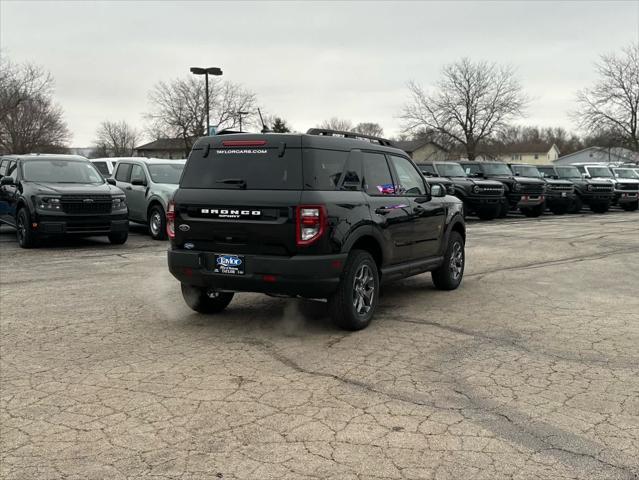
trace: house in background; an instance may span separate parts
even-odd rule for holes
[[[419,140],[397,141],[393,142],[393,145],[409,154],[413,161],[417,163],[425,161],[446,161],[448,158],[448,151],[443,147],[432,141],[425,139],[417,139]]]
[[[557,165],[567,165],[575,163],[600,162],[607,163],[639,163],[639,153],[620,147],[591,147],[560,157],[553,162]]]
[[[185,145],[184,139],[180,138],[167,138],[165,139],[159,139],[143,145],[135,147],[135,156],[141,157],[167,159],[183,159],[187,157],[189,152]]]
[[[507,163],[522,163],[539,165],[553,163],[559,158],[560,152],[555,144],[543,143],[516,143],[516,144],[493,146],[480,149],[477,155],[477,160],[498,160]]]

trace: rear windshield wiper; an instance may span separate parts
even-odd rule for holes
[[[216,183],[219,183],[232,185],[236,185],[241,189],[246,189],[246,182],[244,179],[236,178],[229,178],[225,179],[217,180]]]

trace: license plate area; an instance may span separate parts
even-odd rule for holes
[[[245,271],[245,261],[243,255],[227,254],[219,254],[217,253],[213,255],[213,263],[212,267],[214,273],[229,275],[244,275]]]

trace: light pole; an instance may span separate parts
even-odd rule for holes
[[[242,131],[242,115],[247,115],[250,113],[246,111],[238,111],[237,113],[239,117],[239,124],[240,134]]]
[[[221,76],[223,73],[221,69],[217,67],[210,67],[206,68],[198,67],[191,67],[190,72],[196,75],[205,75],[206,103],[207,126],[206,131],[206,135],[208,136],[210,132],[210,120],[209,116],[210,112],[209,99],[209,85],[208,78],[209,74],[216,76]]]

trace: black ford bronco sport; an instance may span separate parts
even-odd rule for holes
[[[575,195],[572,206],[570,210],[571,213],[579,213],[585,204],[595,213],[604,213],[609,210],[614,195],[612,183],[607,181],[595,180],[584,178],[576,166],[564,166],[542,165],[537,167],[544,178],[550,178],[566,180],[571,182],[575,188]]]
[[[107,236],[113,244],[124,244],[128,236],[128,212],[124,192],[113,185],[112,179],[107,181],[90,161],[81,156],[34,154],[4,156],[0,162],[0,221],[16,228],[19,246],[23,248],[33,247],[40,239],[49,236],[69,235],[80,236]]]
[[[545,197],[545,205],[554,215],[562,215],[568,212],[572,209],[575,199],[575,189],[573,183],[567,180],[544,176],[534,165],[526,164],[509,164],[509,166],[516,176],[535,178],[541,178],[546,182]]]
[[[516,177],[507,165],[501,162],[467,161],[459,162],[469,176],[474,177],[496,180],[502,183],[505,188],[505,195],[508,201],[504,210],[500,216],[505,217],[510,209],[519,209],[526,217],[537,217],[543,214],[545,207],[545,182],[541,179],[522,177]]]
[[[450,180],[454,186],[453,194],[462,200],[467,213],[476,214],[481,220],[490,220],[498,217],[505,207],[504,187],[501,182],[469,177],[461,166],[454,162],[425,162],[417,165],[427,178],[432,178],[437,180],[444,179]]]
[[[465,227],[460,200],[446,194],[441,185],[429,186],[407,155],[384,139],[345,132],[312,129],[306,134],[234,134],[203,137],[196,142],[187,161],[179,186],[167,210],[167,230],[170,240],[168,263],[170,271],[181,283],[183,296],[188,306],[198,312],[211,313],[222,311],[230,302],[235,292],[244,291],[316,299],[327,299],[331,316],[342,329],[357,330],[368,326],[376,309],[381,283],[430,271],[436,287],[446,290],[457,289],[462,279],[465,261]]]

